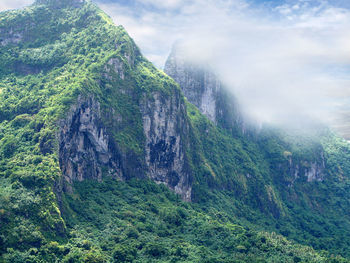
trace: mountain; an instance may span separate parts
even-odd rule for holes
[[[185,68],[173,75],[180,85],[145,59],[136,45],[122,26],[115,26],[110,18],[91,2],[79,0],[37,0],[33,5],[24,9],[0,13],[0,262],[348,262],[349,252],[349,161],[350,146],[324,128],[319,134],[296,136],[273,127],[264,127],[258,132],[249,132],[235,100],[227,99],[225,87],[207,69]],[[182,68],[175,57],[168,68]],[[209,100],[192,101],[191,92]]]

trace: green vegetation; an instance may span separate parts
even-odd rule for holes
[[[326,250],[349,257],[350,237],[349,239],[350,219],[347,209],[350,203],[349,188],[349,161],[350,146],[346,141],[336,136],[323,127],[318,128],[319,133],[282,131],[271,127],[264,127],[256,138],[241,135],[231,136],[229,131],[222,130],[211,123],[193,106],[188,103],[188,114],[194,127],[195,132],[200,141],[201,148],[195,150],[203,161],[197,177],[194,193],[195,200],[209,207],[214,207],[220,211],[225,211],[231,218],[235,218],[243,225],[265,231],[274,231],[290,239],[302,244],[310,245],[319,250]],[[318,167],[324,167],[318,176],[323,179],[308,182],[307,173],[311,171],[313,166]]]
[[[120,148],[141,165],[144,158],[144,137],[139,103],[154,91],[160,92],[164,97],[173,96],[180,89],[172,80],[146,60],[122,27],[115,27],[110,18],[90,2],[81,7],[51,8],[46,5],[34,5],[25,9],[0,13],[0,258],[0,262],[310,262],[348,262],[350,242],[350,220],[348,212],[350,205],[350,148],[347,143],[326,131],[321,134],[296,136],[267,127],[257,136],[235,135],[212,124],[191,103],[186,103],[190,130],[187,153],[193,176],[193,203],[185,203],[163,186],[148,181],[132,179],[126,182],[119,182],[107,177],[101,182],[90,181],[76,182],[71,193],[62,192],[60,183],[62,179],[58,157],[58,130],[60,122],[79,96],[92,96],[100,103],[103,121]],[[305,174],[314,164],[322,167],[322,181],[307,182]]]
[[[249,230],[242,227],[224,213],[212,208],[205,213],[200,205],[184,203],[164,186],[159,186],[149,181],[132,180],[127,182],[118,182],[106,177],[103,182],[87,181],[75,184],[74,194],[66,195],[63,201],[67,210],[64,217],[67,226],[70,230],[68,236],[70,241],[64,242],[48,241],[39,246],[21,252],[11,250],[3,257],[9,262],[36,262],[41,260],[45,262],[100,262],[249,262],[347,262],[339,257],[330,259],[325,252],[318,253],[308,247],[295,244],[276,234]]]

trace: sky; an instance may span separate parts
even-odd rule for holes
[[[144,55],[158,67],[162,69],[174,42],[179,40],[186,49],[188,59],[210,65],[227,86],[232,90],[248,113],[264,121],[292,120],[299,118],[303,114],[323,120],[334,119],[334,113],[348,103],[350,92],[350,0],[344,0],[96,0],[100,7],[114,19],[114,23],[123,25],[141,49]],[[0,11],[29,5],[33,0],[0,0]]]

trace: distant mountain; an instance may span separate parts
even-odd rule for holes
[[[349,262],[350,226],[349,210],[350,204],[350,148],[348,144],[325,129],[313,134],[290,134],[273,127],[265,126],[258,130],[248,125],[235,98],[206,67],[196,67],[173,53],[165,69],[179,84],[144,58],[135,43],[121,26],[116,27],[110,18],[95,5],[88,1],[76,0],[37,0],[33,5],[24,9],[0,13],[0,262]]]

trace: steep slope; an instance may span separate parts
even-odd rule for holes
[[[68,234],[65,224],[61,216],[62,199],[65,192],[74,192],[73,182],[89,179],[100,181],[107,175],[120,180],[132,178],[152,178],[155,182],[167,185],[186,200],[191,198],[191,176],[186,155],[188,127],[184,101],[180,91],[172,80],[142,57],[138,49],[122,27],[115,27],[109,18],[93,4],[73,1],[37,1],[34,5],[23,10],[1,13],[0,21],[1,41],[0,103],[1,133],[1,222],[2,253],[8,247],[27,248],[31,246],[40,246],[47,236]]]
[[[53,128],[59,120],[59,162],[66,182],[79,181],[89,178],[101,179],[103,172],[120,179],[135,177],[150,177],[160,183],[165,183],[186,199],[190,201],[191,191],[189,182],[190,174],[187,168],[187,159],[185,155],[186,139],[183,135],[189,133],[183,98],[176,86],[167,76],[159,72],[141,56],[139,50],[121,27],[116,29],[104,14],[88,5],[83,5],[81,1],[49,1],[46,6],[41,4],[46,1],[37,1],[36,6],[23,13],[22,20],[27,19],[32,28],[23,28],[16,18],[8,23],[11,18],[3,18],[3,30],[10,28],[9,34],[23,36],[11,44],[12,35],[5,36],[1,61],[6,63],[3,74],[4,86],[2,94],[5,98],[10,94],[18,98],[24,96],[22,105],[10,105],[12,101],[8,100],[2,105],[2,120],[11,120],[12,107],[16,106],[16,115],[31,114],[43,115],[43,111],[51,107],[52,120],[40,120],[35,116],[34,120],[40,123],[38,129],[47,131],[39,141],[39,149],[42,154],[53,154],[55,146],[51,142],[56,136]],[[9,72],[14,72],[25,84],[40,81],[41,88],[20,88],[17,96],[9,87],[13,84],[9,78]],[[43,33],[52,38],[39,40]],[[14,56],[9,60],[4,59],[10,54]],[[43,77],[31,74],[40,72]],[[30,38],[35,38],[37,43],[33,43]],[[147,157],[142,156],[147,151]]]
[[[231,131],[233,133],[254,134],[258,129],[259,125],[248,118],[242,111],[242,109],[234,95],[228,90],[213,72],[208,65],[199,65],[198,62],[194,62],[190,61],[183,46],[178,41],[174,46],[167,60],[163,71],[173,78],[180,86],[185,97],[194,105],[199,109],[201,113],[214,123],[221,127]]]
[[[282,139],[270,131],[258,142],[242,135],[232,136],[232,129],[213,125],[196,107],[185,100],[178,85],[144,58],[135,44],[122,27],[115,27],[111,20],[95,5],[81,0],[40,0],[26,9],[0,13],[0,157],[0,262],[228,262],[329,262],[347,262],[340,257],[331,257],[328,252],[318,252],[309,247],[296,244],[276,234],[247,228],[258,228],[247,215],[274,223],[281,218],[287,206],[272,175],[273,165],[283,170],[289,159],[273,147],[265,147],[277,140],[276,147],[280,147]],[[336,154],[328,159],[337,174],[338,158]],[[346,240],[346,236],[334,251],[340,253]],[[301,151],[312,161],[314,155]],[[348,232],[336,220],[345,236]],[[305,174],[303,168],[300,173],[301,183]],[[330,142],[328,146],[342,145]],[[300,240],[307,245],[309,240]]]

